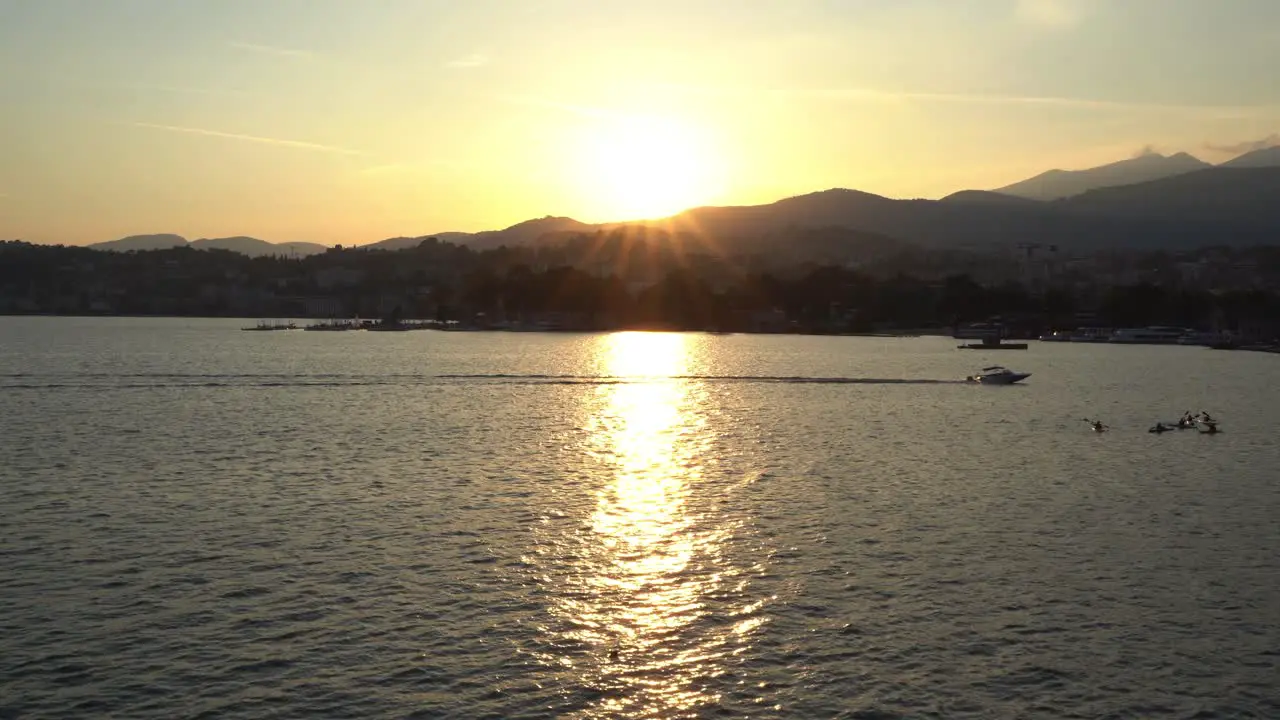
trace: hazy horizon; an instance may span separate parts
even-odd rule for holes
[[[375,7],[328,0],[274,2],[121,0],[92,4],[49,0],[0,5],[0,89],[8,111],[0,119],[0,237],[82,245],[138,234],[177,233],[190,239],[247,235],[275,242],[366,244],[390,237],[499,229],[549,214],[592,223],[665,216],[695,206],[757,204],[837,186],[894,197],[940,197],[959,190],[997,188],[1053,168],[1076,169],[1114,162],[1147,150],[1188,153],[1214,164],[1279,138],[1280,92],[1259,69],[1280,61],[1280,6],[1255,0],[1214,3],[1078,0],[985,0],[971,3],[802,0],[763,4],[749,13],[724,0],[659,0],[642,6],[553,0],[532,4],[390,0]]]

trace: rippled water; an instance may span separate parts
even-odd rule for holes
[[[1279,357],[1181,348],[1038,345],[1024,353],[957,352],[954,340],[628,334],[242,333],[228,320],[0,319],[0,717],[398,717],[1179,718],[1280,717],[1280,530]],[[1144,431],[1187,410],[1208,410],[1223,419],[1221,436]],[[1034,373],[1024,386],[989,389],[956,381],[991,361]],[[1115,428],[1099,436],[1079,420],[1098,416]]]

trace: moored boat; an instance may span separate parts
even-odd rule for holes
[[[992,350],[1027,350],[1029,346],[1025,343],[989,342],[984,342],[980,343],[972,343],[959,345],[957,349]]]

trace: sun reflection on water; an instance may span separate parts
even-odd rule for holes
[[[688,335],[655,333],[620,333],[601,338],[602,360],[608,374],[631,380],[601,386],[589,428],[588,450],[608,472],[574,550],[568,586],[557,590],[556,614],[563,624],[563,640],[581,657],[560,659],[571,666],[575,682],[594,691],[591,706],[580,711],[583,717],[686,717],[717,700],[713,680],[724,673],[735,643],[758,626],[760,622],[731,617],[727,623],[715,619],[708,603],[729,584],[742,584],[725,553],[726,539],[736,525],[708,510],[702,483],[709,445],[705,389],[679,376],[688,375],[692,340]]]

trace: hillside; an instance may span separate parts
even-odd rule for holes
[[[1224,227],[1247,226],[1276,226],[1280,220],[1277,203],[1280,199],[1280,167],[1217,167],[1146,183],[1097,189],[1056,203],[1069,211],[1104,216],[1147,217],[1165,220],[1194,219],[1218,223]]]
[[[849,189],[832,189],[753,206],[698,207],[662,220],[592,226],[566,217],[543,217],[495,231],[394,238],[363,247],[384,251],[415,247],[428,237],[454,242],[478,251],[588,235],[623,230],[653,247],[654,237],[693,251],[765,253],[830,257],[845,251],[847,243],[867,243],[872,237],[934,249],[979,250],[1036,242],[1083,250],[1109,247],[1139,249],[1159,247],[1171,249],[1210,244],[1274,244],[1280,241],[1280,167],[1211,167],[1144,182],[1090,189],[1069,198],[1043,202],[987,191],[964,191],[939,200],[898,200]],[[248,237],[197,240],[189,245],[195,248],[219,248],[251,255],[307,255],[325,251],[323,246],[311,243],[274,244]],[[178,247],[189,244],[178,235],[142,235],[94,245],[95,249],[127,251]],[[1252,154],[1251,162],[1263,162],[1269,155]]]
[[[511,246],[528,244],[547,234],[593,232],[598,226],[585,224],[571,218],[546,216],[547,217],[526,221],[498,231],[486,231],[472,234],[459,242],[475,250],[490,250],[504,245]]]
[[[449,242],[457,244],[466,244],[467,240],[472,237],[472,233],[458,232],[444,232],[435,234],[411,237],[396,237],[361,246],[367,249],[373,249],[395,251],[416,247],[424,241],[430,238],[434,238],[442,242]]]
[[[1167,156],[1154,153],[1149,153],[1137,157],[1087,169],[1073,171],[1054,169],[1028,179],[994,190],[998,193],[1039,200],[1054,200],[1073,196],[1098,188],[1140,183],[1212,167],[1213,166],[1183,152]]]
[[[233,251],[253,257],[272,255],[295,256],[301,257],[324,252],[326,247],[317,243],[299,242],[272,243],[252,237],[238,236],[223,238],[208,238],[192,241],[189,245],[194,249],[216,249]]]
[[[1077,197],[1051,202],[993,202],[990,195],[968,196],[982,201],[963,201],[955,196],[942,200],[895,200],[851,190],[831,190],[782,200],[769,205],[693,209],[662,222],[658,225],[677,232],[696,233],[725,242],[736,242],[796,227],[847,227],[933,248],[972,249],[995,246],[1008,247],[1031,241],[1081,249],[1179,247],[1225,242],[1232,244],[1274,243],[1280,240],[1280,168],[1239,169],[1213,168],[1137,184],[1097,189]]]
[[[181,247],[190,247],[194,249],[215,249],[236,252],[253,257],[272,255],[302,257],[326,251],[324,246],[316,243],[300,242],[272,243],[255,238],[242,236],[221,238],[204,238],[189,242],[184,237],[174,234],[133,235],[115,240],[92,244],[87,247],[98,250],[120,252],[160,250]]]
[[[950,203],[996,205],[1009,206],[1026,206],[1038,201],[1031,199],[992,191],[967,190],[957,192],[942,198],[939,202]]]
[[[1218,167],[1234,168],[1280,167],[1280,145],[1251,151],[1222,164]]]
[[[98,250],[123,252],[157,250],[184,246],[188,243],[184,237],[174,234],[149,234],[129,236],[115,240],[92,244],[87,247]]]

